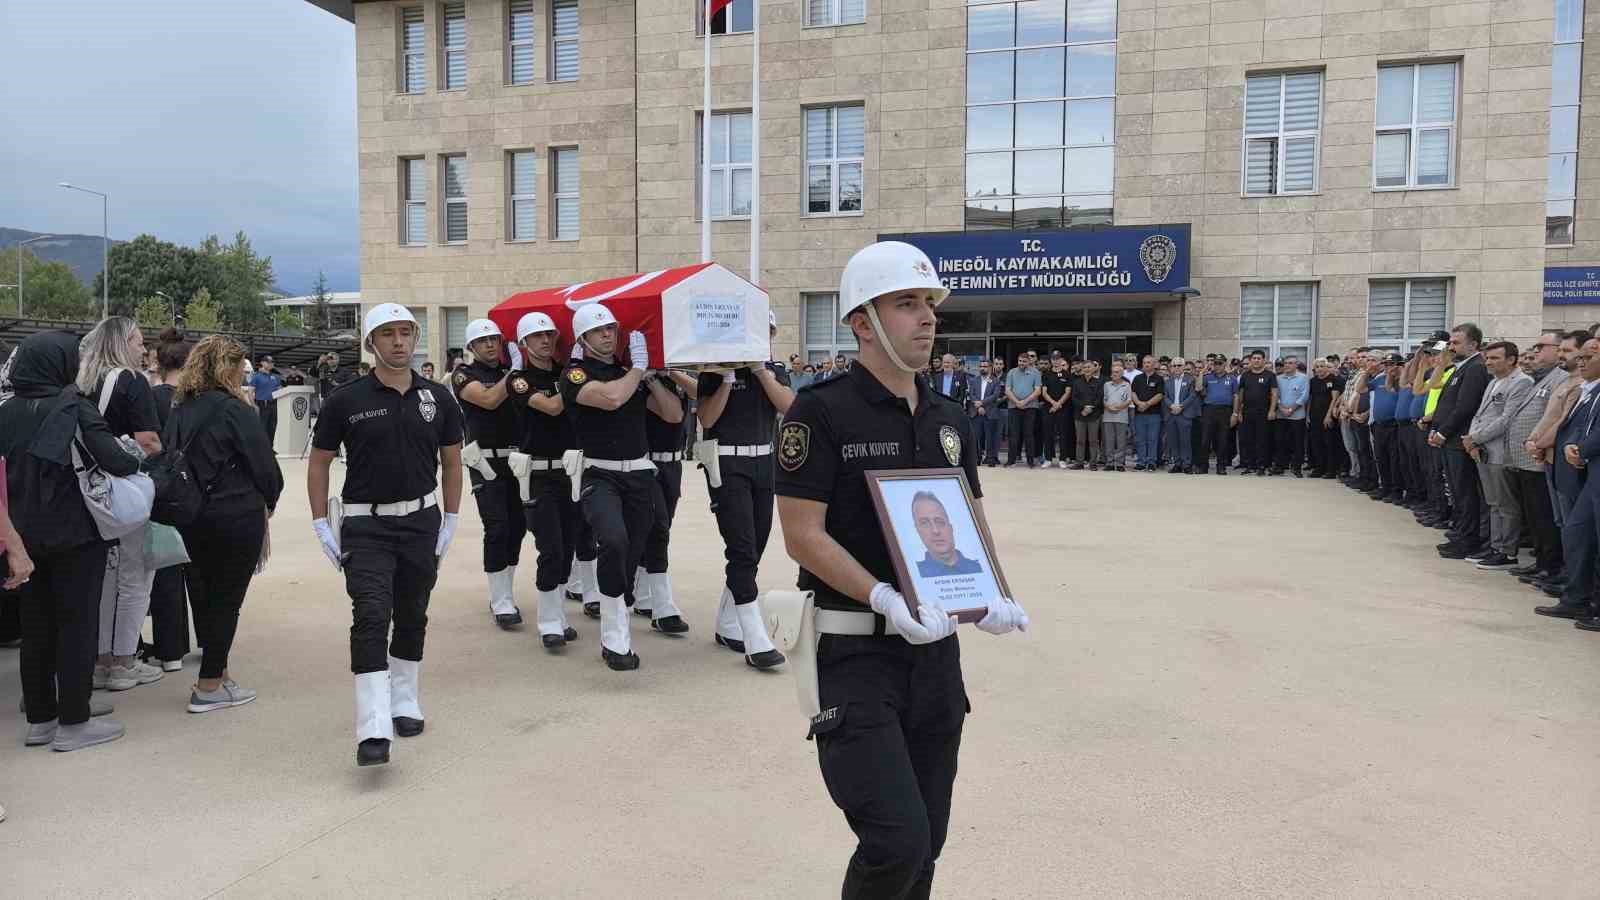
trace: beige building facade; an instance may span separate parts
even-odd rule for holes
[[[833,297],[844,262],[862,245],[891,234],[924,246],[955,289],[941,325],[942,346],[970,360],[1030,348],[1104,357],[1112,352],[1326,354],[1361,345],[1404,347],[1444,324],[1475,320],[1489,336],[1527,342],[1545,325],[1589,323],[1599,316],[1600,280],[1587,300],[1578,269],[1600,262],[1600,179],[1585,180],[1577,163],[1598,132],[1584,125],[1583,0],[1204,0],[1182,3],[1159,0],[762,0],[760,141],[751,139],[751,0],[737,0],[713,18],[712,209],[715,259],[748,274],[753,152],[760,148],[761,273],[782,327],[776,353],[819,357],[853,349],[833,323]],[[363,303],[403,302],[425,321],[424,357],[443,360],[469,320],[515,292],[690,263],[699,260],[703,15],[691,0],[474,0],[419,3],[381,1],[321,4],[355,23]]]

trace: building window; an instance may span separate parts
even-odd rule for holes
[[[466,243],[468,236],[467,193],[467,160],[464,154],[441,156],[444,190],[444,219],[443,224],[444,244]]]
[[[805,12],[804,26],[809,27],[827,26],[863,23],[865,18],[865,0],[806,0],[804,8]]]
[[[535,75],[535,20],[532,0],[512,0],[508,7],[507,36],[507,61],[508,83],[515,85],[533,84]]]
[[[838,293],[802,293],[804,331],[803,340],[806,361],[814,363],[842,353],[853,357],[859,348],[850,327],[839,322]]]
[[[1115,138],[1116,0],[1031,1],[968,6],[966,228],[1055,228],[1111,224],[1115,158]]]
[[[752,32],[754,27],[753,10],[753,0],[732,0],[714,14],[712,21],[711,34],[718,35]],[[702,35],[706,32],[704,28],[706,5],[702,0],[696,0],[696,35]]]
[[[536,221],[537,203],[536,157],[533,151],[524,150],[507,152],[508,217],[508,239],[512,241],[531,241],[537,237]]]
[[[1250,75],[1247,80],[1244,138],[1243,192],[1247,195],[1271,195],[1315,192],[1317,188],[1318,154],[1322,72],[1286,74]]]
[[[420,7],[405,7],[400,10],[402,64],[400,90],[406,93],[421,93],[427,89],[424,10]]]
[[[465,331],[468,320],[468,309],[461,307],[447,307],[442,310],[443,314],[445,337],[444,343],[446,349],[453,348],[466,348]]]
[[[1443,280],[1409,280],[1405,281],[1374,281],[1370,283],[1367,340],[1368,344],[1397,352],[1410,347],[1433,331],[1445,329],[1448,318],[1449,284]]]
[[[407,307],[417,321],[417,338],[412,357],[412,367],[419,370],[423,363],[429,361],[428,346],[429,325],[428,320],[428,310],[423,307]]]
[[[749,112],[735,113],[713,113],[710,125],[711,136],[710,173],[710,213],[712,219],[742,219],[751,216],[752,198],[752,120]],[[704,173],[704,150],[699,146],[704,140],[697,140],[696,180],[697,192],[697,214],[703,207],[700,201],[701,179]],[[702,119],[697,115],[696,138],[704,139]]]
[[[552,236],[553,240],[578,240],[580,232],[580,216],[579,197],[580,175],[577,148],[552,148],[550,152],[549,166],[551,170],[553,221]]]
[[[1453,182],[1453,168],[1457,81],[1457,63],[1449,63],[1379,67],[1374,166],[1374,184],[1376,188],[1408,188],[1450,186]]]
[[[1551,123],[1547,179],[1546,246],[1565,246],[1575,243],[1575,210],[1580,110],[1581,59],[1583,47],[1584,0],[1556,0],[1552,62]]]
[[[328,326],[331,331],[339,331],[356,330],[359,316],[359,307],[350,305],[330,305],[328,313]]]
[[[457,90],[465,88],[467,80],[466,35],[466,15],[464,2],[445,3],[441,8],[442,29],[441,34],[443,61],[443,90]]]
[[[407,245],[423,245],[427,243],[427,173],[424,159],[419,157],[401,159],[402,200],[404,212],[402,224],[401,243]]]
[[[1293,355],[1306,361],[1314,342],[1316,315],[1316,285],[1309,283],[1289,283],[1285,284],[1246,284],[1242,286],[1239,331],[1242,356],[1258,349],[1271,358]]]
[[[807,212],[814,214],[862,212],[863,189],[864,125],[864,106],[853,105],[812,108],[804,110],[807,184]]]
[[[551,0],[550,53],[550,81],[576,81],[579,76],[579,8],[577,0]]]

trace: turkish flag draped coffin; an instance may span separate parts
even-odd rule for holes
[[[603,302],[619,322],[618,355],[625,354],[631,332],[644,331],[652,367],[709,368],[768,360],[770,353],[768,324],[769,298],[765,291],[714,262],[702,264],[520,293],[507,298],[490,310],[489,316],[509,342],[515,340],[517,322],[527,313],[537,311],[549,315],[560,331],[560,355],[569,355],[574,339],[571,328],[574,311],[589,303]]]

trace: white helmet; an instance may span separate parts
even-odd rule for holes
[[[364,344],[373,332],[384,325],[399,322],[410,322],[415,329],[419,329],[418,323],[411,311],[404,306],[393,303],[381,303],[369,310],[364,317],[363,330],[363,342]]]
[[[492,321],[488,319],[478,319],[470,322],[465,328],[464,339],[465,344],[468,348],[477,340],[487,337],[503,338],[499,327]]]
[[[932,292],[935,305],[943,302],[950,292],[941,283],[928,256],[916,246],[896,241],[884,241],[869,245],[856,253],[847,264],[842,275],[840,289],[840,321],[847,324],[851,313],[883,295],[911,289],[927,289]]]
[[[533,334],[558,330],[552,319],[543,312],[529,312],[519,319],[516,330],[518,342]]]
[[[574,339],[580,339],[591,330],[609,325],[618,325],[617,321],[611,311],[602,304],[596,302],[580,306],[573,316],[572,327]]]

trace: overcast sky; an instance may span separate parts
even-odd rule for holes
[[[110,236],[124,240],[145,232],[189,246],[214,232],[226,239],[242,228],[260,253],[271,255],[280,286],[297,293],[309,290],[318,270],[326,271],[332,290],[356,290],[359,278],[353,25],[301,0],[157,0],[153,2],[92,2],[88,0],[0,0],[0,74],[6,89],[0,109],[0,225],[39,231],[100,234],[100,199],[55,186],[66,180],[110,194]]]

